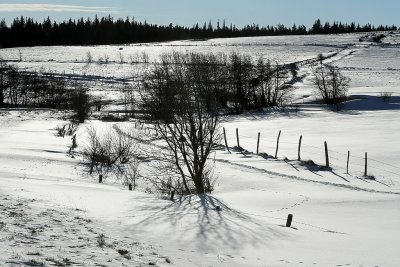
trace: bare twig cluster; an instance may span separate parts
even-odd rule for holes
[[[126,134],[116,132],[114,129],[110,129],[101,134],[93,127],[88,127],[88,142],[84,147],[82,153],[83,157],[89,162],[91,163],[90,168],[90,173],[92,173],[95,167],[98,172],[106,172],[114,167],[130,163],[137,159],[138,149],[138,145],[133,138],[129,137],[134,135],[134,133]]]

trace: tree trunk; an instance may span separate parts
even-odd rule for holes
[[[193,180],[195,186],[196,192],[197,194],[201,194],[205,193],[205,190],[204,185],[202,179],[202,177],[195,177]]]

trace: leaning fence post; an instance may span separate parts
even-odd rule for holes
[[[281,130],[280,130],[278,135],[276,148],[275,157],[276,160],[278,152],[279,145],[279,141],[281,133]]]
[[[225,144],[227,150],[230,154],[230,152],[227,141],[226,133],[225,128],[223,128],[223,132],[224,136]]]
[[[365,164],[364,177],[367,177],[367,152],[365,152]]]
[[[325,149],[326,166],[328,169],[329,167],[329,161],[328,148],[326,140],[324,143]]]
[[[238,128],[236,128],[236,132],[237,142],[237,147],[240,148],[239,137],[239,132]]]
[[[293,219],[293,215],[291,214],[289,214],[287,218],[286,227],[291,227],[291,224]]]
[[[302,160],[301,159],[300,153],[301,149],[302,136],[300,136],[298,148],[298,161]]]
[[[260,132],[258,132],[257,146],[257,152],[255,153],[259,154],[259,148],[260,136]]]
[[[348,151],[347,162],[347,164],[346,169],[348,175],[349,173],[349,165],[350,151]]]

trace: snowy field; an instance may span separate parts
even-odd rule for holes
[[[55,136],[54,128],[62,123],[63,114],[50,110],[0,110],[0,266],[145,266],[149,265],[166,266],[395,266],[400,265],[400,104],[400,34],[394,32],[380,44],[359,42],[360,34],[221,39],[119,46],[81,47],[41,47],[0,50],[0,57],[28,71],[39,70],[95,80],[107,80],[117,84],[130,78],[142,64],[130,64],[146,52],[151,63],[162,53],[170,51],[225,52],[235,51],[286,63],[315,58],[319,53],[335,55],[328,60],[338,66],[352,79],[349,91],[350,99],[338,113],[314,102],[310,65],[301,66],[298,74],[306,76],[296,87],[294,103],[299,107],[296,111],[257,113],[228,117],[224,122],[231,153],[222,148],[213,154],[218,179],[213,193],[205,197],[183,197],[174,202],[146,192],[143,188],[130,192],[118,182],[106,180],[104,184],[97,184],[97,177],[88,175],[86,167],[79,158],[72,158],[67,152],[72,140]],[[332,171],[324,171],[297,161],[299,135],[303,135],[301,155],[302,160],[311,160],[320,165],[325,164],[324,141],[328,143]],[[102,94],[115,100],[115,89],[107,83],[99,83],[93,89],[93,94]],[[77,134],[78,144],[82,144],[86,125],[107,124],[91,120],[80,126]],[[265,155],[275,155],[277,134],[282,130],[277,160]],[[125,130],[134,123],[123,122],[106,123]],[[236,128],[239,129],[240,145],[248,151],[236,152]],[[392,92],[391,102],[385,104],[379,96],[384,92]],[[364,153],[368,151],[368,180],[364,176]],[[288,214],[294,214],[292,228],[284,228]],[[264,156],[256,155],[257,135],[261,132],[260,149]],[[347,152],[350,151],[349,175],[346,171]],[[89,51],[94,61],[88,65],[85,59]],[[106,55],[110,57],[107,64],[98,61]]]

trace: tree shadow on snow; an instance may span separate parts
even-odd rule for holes
[[[280,240],[289,238],[287,231],[282,230],[276,226],[256,220],[247,215],[229,207],[223,202],[214,197],[207,195],[184,196],[169,205],[157,210],[146,218],[132,226],[137,231],[142,231],[147,232],[159,227],[171,230],[171,233],[166,233],[173,242],[177,242],[183,246],[188,245],[194,245],[202,250],[213,251],[224,248],[235,249],[242,248],[246,246],[257,247],[265,247],[272,244],[274,240]],[[148,211],[148,207],[143,207],[143,211]]]
[[[391,96],[386,99],[380,96],[362,95],[352,95],[346,102],[341,105],[340,109],[340,113],[344,113],[353,115],[358,113],[358,111],[369,111],[390,110],[396,110],[400,109],[400,96]]]
[[[294,105],[283,108],[265,108],[260,111],[249,111],[242,113],[244,114],[231,115],[224,118],[224,122],[236,122],[241,120],[246,121],[258,121],[263,120],[283,117],[292,118],[303,118],[307,117],[306,111],[314,111],[314,109],[309,109],[309,108],[299,104],[300,105]]]

